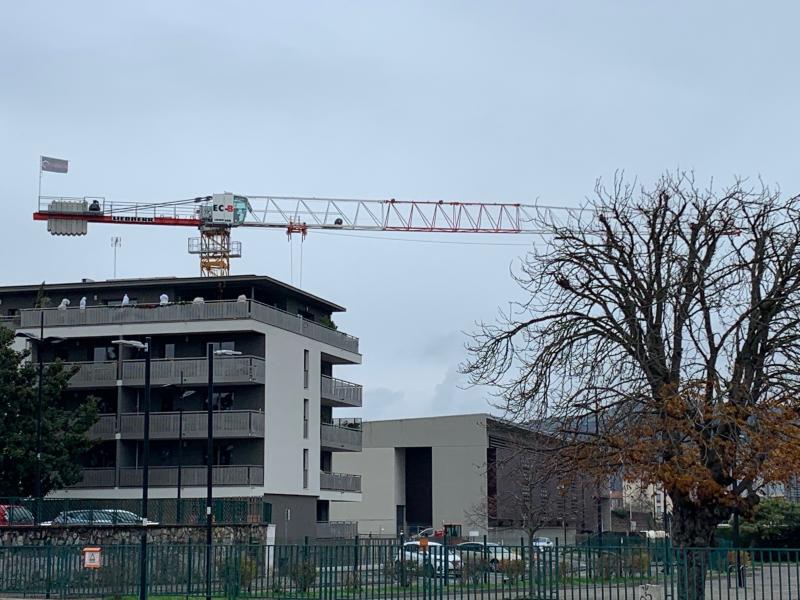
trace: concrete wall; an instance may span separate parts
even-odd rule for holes
[[[270,493],[319,495],[320,449],[320,343],[272,327],[266,338],[267,363],[266,380],[266,438],[265,475]],[[303,439],[303,402],[305,398],[309,399],[309,439]],[[305,390],[303,378],[304,350],[310,350],[309,387]],[[308,489],[303,488],[303,449],[309,450]]]
[[[472,529],[478,529],[482,536],[487,530],[485,517],[475,524],[475,509],[486,497],[485,468],[487,440],[485,414],[364,422],[363,449],[361,453],[336,453],[333,458],[334,470],[362,474],[362,502],[358,505],[331,503],[331,520],[358,520],[360,533],[387,534],[395,532],[396,506],[405,503],[405,464],[403,448],[416,447],[432,447],[433,511],[433,525],[440,525],[443,521],[462,523],[465,535]]]
[[[451,446],[433,447],[433,525],[439,525],[444,522],[462,524],[464,536],[472,529],[479,531],[481,535],[486,532],[487,522],[485,511],[486,485],[485,467],[486,459],[486,446],[455,445]]]
[[[393,448],[364,448],[361,453],[336,453],[333,458],[335,471],[362,474],[362,501],[357,503],[343,502],[330,502],[330,521],[357,521],[359,535],[393,535],[396,530],[396,510],[397,500],[404,497],[404,478],[398,467],[402,461],[396,456],[403,453]]]

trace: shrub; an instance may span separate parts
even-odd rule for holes
[[[472,555],[462,554],[461,573],[461,578],[464,582],[476,584],[480,583],[485,573],[489,570],[489,566],[485,558]]]
[[[559,561],[558,568],[559,577],[563,580],[567,579],[573,575],[573,571],[574,569],[572,563],[568,560],[563,558]]]
[[[352,571],[347,573],[346,572],[344,583],[346,589],[351,592],[355,592],[361,589],[361,580],[358,572]]]
[[[626,564],[627,570],[630,575],[638,574],[643,575],[649,573],[650,563],[650,557],[648,553],[641,551],[635,551],[627,557]]]
[[[289,571],[289,577],[296,588],[305,593],[311,587],[316,579],[317,574],[315,565],[311,562],[306,560],[301,561],[299,560],[291,564]]]
[[[401,586],[406,587],[410,586],[413,579],[421,575],[422,569],[421,565],[415,561],[404,561],[401,566],[400,561],[395,561],[384,564],[384,573],[385,577],[392,581],[397,581]]]
[[[516,583],[525,573],[525,563],[521,560],[501,560],[499,564],[499,569],[512,583]]]

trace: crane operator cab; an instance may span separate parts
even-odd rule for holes
[[[215,194],[209,198],[211,203],[200,205],[199,216],[205,225],[232,227],[238,226],[244,223],[247,214],[250,209],[250,204],[246,197],[237,195],[230,193]]]

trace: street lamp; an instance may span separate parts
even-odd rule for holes
[[[214,349],[215,344],[210,341],[207,345],[208,375],[207,426],[207,493],[206,516],[206,599],[211,600],[211,572],[212,550],[212,520],[213,478],[213,401],[214,356],[234,356],[243,354],[237,351],[224,349]]]
[[[45,338],[44,335],[44,310],[40,310],[40,332],[38,337],[28,333],[21,332],[16,334],[17,337],[25,338],[36,344],[38,368],[36,430],[35,435],[36,453],[34,490],[35,502],[35,522],[38,526],[40,522],[41,486],[41,446],[42,414],[43,372],[43,352],[45,345],[52,344],[56,344],[64,341],[64,338],[54,336]]]
[[[146,600],[147,594],[147,527],[148,505],[149,469],[149,444],[150,422],[151,387],[150,375],[151,367],[151,337],[146,337],[144,343],[134,340],[113,340],[111,344],[143,350],[145,357],[144,395],[144,417],[142,463],[143,472],[142,477],[142,523],[140,565],[140,585],[139,596],[140,600]]]
[[[177,485],[177,498],[176,517],[178,525],[182,524],[182,508],[181,504],[182,500],[182,473],[183,451],[183,408],[182,405],[179,409],[179,429],[178,462]],[[196,390],[186,390],[178,398],[182,400],[193,395]],[[183,380],[183,373],[181,373],[182,382]]]

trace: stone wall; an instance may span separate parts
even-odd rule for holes
[[[77,526],[57,526],[39,527],[29,526],[27,527],[0,527],[0,546],[77,545],[97,546],[138,544],[141,540],[141,526],[113,526],[99,527]],[[213,539],[215,544],[267,544],[270,525],[214,525],[213,530]],[[206,528],[202,526],[159,526],[147,526],[149,544],[165,545],[194,543],[201,544],[206,541]]]

